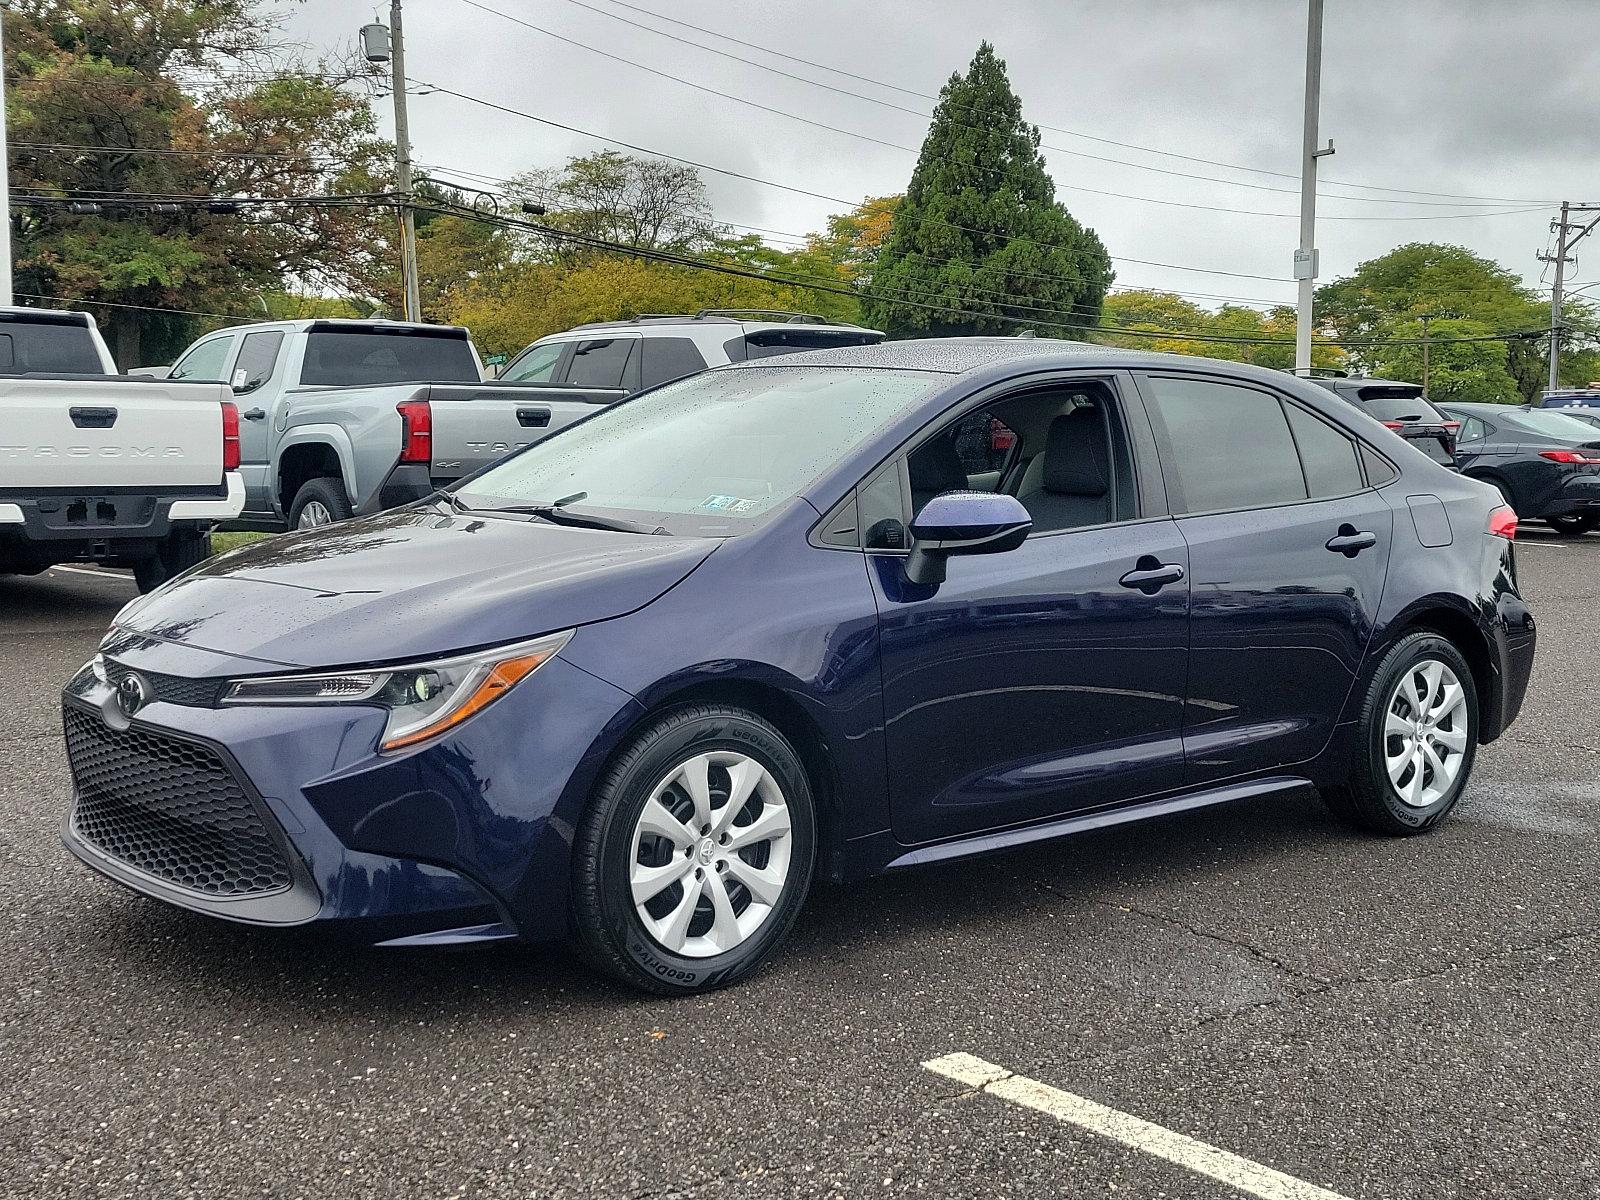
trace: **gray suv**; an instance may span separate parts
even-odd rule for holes
[[[852,325],[830,323],[820,316],[775,310],[705,309],[693,315],[645,314],[630,320],[587,324],[537,340],[515,357],[501,372],[498,381],[592,388],[620,388],[629,393],[716,366],[803,350],[872,344],[884,340],[884,332]]]

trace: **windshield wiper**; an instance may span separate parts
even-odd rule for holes
[[[566,506],[586,498],[589,493],[581,491],[546,504],[507,505],[489,508],[476,508],[467,505],[453,493],[445,492],[444,496],[457,511],[479,515],[529,515],[559,525],[655,535],[669,534],[668,530],[658,525],[647,525],[622,519],[569,511]]]

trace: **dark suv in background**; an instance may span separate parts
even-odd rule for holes
[[[1312,376],[1311,381],[1331,391],[1411,442],[1433,460],[1449,467],[1456,467],[1455,452],[1460,423],[1429,401],[1420,385],[1408,382],[1345,376]]]

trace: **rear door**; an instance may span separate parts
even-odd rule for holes
[[[1315,755],[1326,744],[1361,666],[1377,615],[1387,571],[1393,516],[1388,503],[1366,482],[1357,441],[1311,409],[1260,385],[1215,377],[1150,372],[1139,379],[1159,438],[1168,491],[1189,556],[1191,587],[1190,655],[1183,738],[1188,783],[1203,784],[1298,763]]]
[[[283,329],[250,331],[237,340],[237,347],[226,373],[240,414],[240,470],[246,492],[245,511],[268,513],[272,511],[270,476],[272,425],[270,407],[279,389],[266,386],[280,379],[280,361],[287,331]]]

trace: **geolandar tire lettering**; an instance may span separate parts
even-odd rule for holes
[[[704,991],[736,982],[757,969],[787,934],[807,894],[815,853],[815,815],[810,783],[797,751],[777,729],[753,713],[719,704],[670,711],[633,738],[604,773],[578,826],[575,847],[570,929],[575,948],[590,964],[633,987],[668,994]]]

